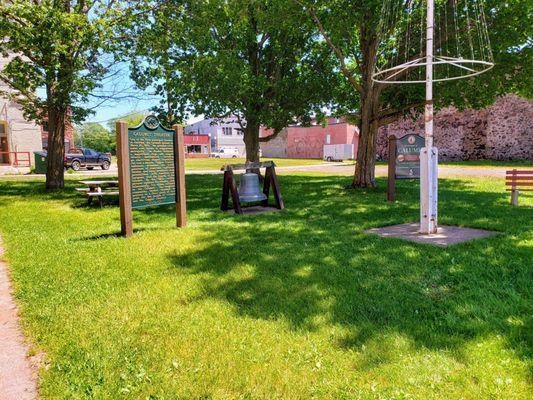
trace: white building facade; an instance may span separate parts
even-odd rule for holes
[[[0,96],[0,167],[27,167],[29,163],[33,164],[34,160],[33,152],[42,150],[42,131],[41,127],[33,122],[25,120],[20,105],[3,97]],[[0,57],[0,71],[9,63],[9,59]],[[9,91],[9,87],[0,80],[0,90],[5,92]]]
[[[239,124],[235,118],[227,118],[225,119],[206,119],[185,127],[185,134],[208,134],[211,139],[211,147],[217,151],[223,149],[236,149],[240,157],[244,157],[246,153],[243,139],[244,135]]]

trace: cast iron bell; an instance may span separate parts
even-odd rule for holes
[[[247,173],[242,174],[238,191],[240,201],[244,203],[251,202],[256,202],[266,200],[267,196],[261,191],[260,187],[259,176],[254,173]]]

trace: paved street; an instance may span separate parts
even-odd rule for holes
[[[479,177],[497,177],[501,178],[505,177],[505,171],[513,167],[499,166],[495,167],[483,166],[453,166],[445,165],[439,167],[439,177],[443,178],[448,177],[462,176]],[[303,166],[277,167],[276,169],[279,173],[300,172],[307,172],[322,173],[340,175],[353,175],[355,166],[354,164],[340,163],[323,163],[321,164]],[[91,177],[118,177],[117,165],[112,165],[108,171],[104,171],[100,169],[88,170],[83,170],[76,173],[69,173],[65,176],[84,178]],[[187,170],[185,174],[220,174],[221,170]],[[376,170],[376,176],[387,176],[387,166],[383,165],[377,165]],[[29,178],[44,177],[44,175],[32,174],[27,174],[26,170],[19,171],[24,175],[15,175],[21,178]],[[12,174],[4,175],[0,174],[0,177],[13,178]]]

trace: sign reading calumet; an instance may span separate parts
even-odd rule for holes
[[[396,162],[395,175],[396,179],[420,179],[420,152],[423,147],[425,147],[425,139],[421,136],[413,134],[408,134],[397,140],[396,151]]]

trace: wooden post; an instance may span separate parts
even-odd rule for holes
[[[230,183],[230,171],[224,171],[223,186],[222,198],[221,203],[221,210],[223,211],[227,211],[229,207],[229,203]]]
[[[233,208],[234,208],[236,214],[243,214],[239,195],[234,176],[233,170],[229,170],[229,180],[230,190],[232,197]]]
[[[277,208],[281,210],[285,208],[284,203],[284,201],[282,197],[280,188],[274,166],[273,166],[269,168],[270,170],[270,174],[271,184],[273,192],[275,203]]]
[[[389,202],[394,202],[396,199],[396,195],[395,191],[396,185],[395,186],[396,180],[396,160],[397,142],[397,138],[394,136],[390,136],[388,143],[388,181],[387,198]]]
[[[131,196],[129,156],[128,141],[128,125],[124,122],[117,122],[116,126],[118,166],[119,188],[120,220],[121,218],[121,234],[126,237],[129,237],[133,235],[132,215],[132,203]]]
[[[516,206],[520,205],[519,204],[518,200],[519,196],[519,191],[516,187],[512,187],[511,194],[511,205]]]
[[[269,195],[272,181],[271,168],[272,167],[267,167],[265,173],[263,188],[263,192],[266,196],[267,198],[261,202],[263,207],[268,207],[269,203]]]
[[[175,166],[176,188],[176,223],[177,227],[186,227],[186,198],[185,175],[185,156],[183,132],[183,127],[179,125],[174,125],[175,137]]]

